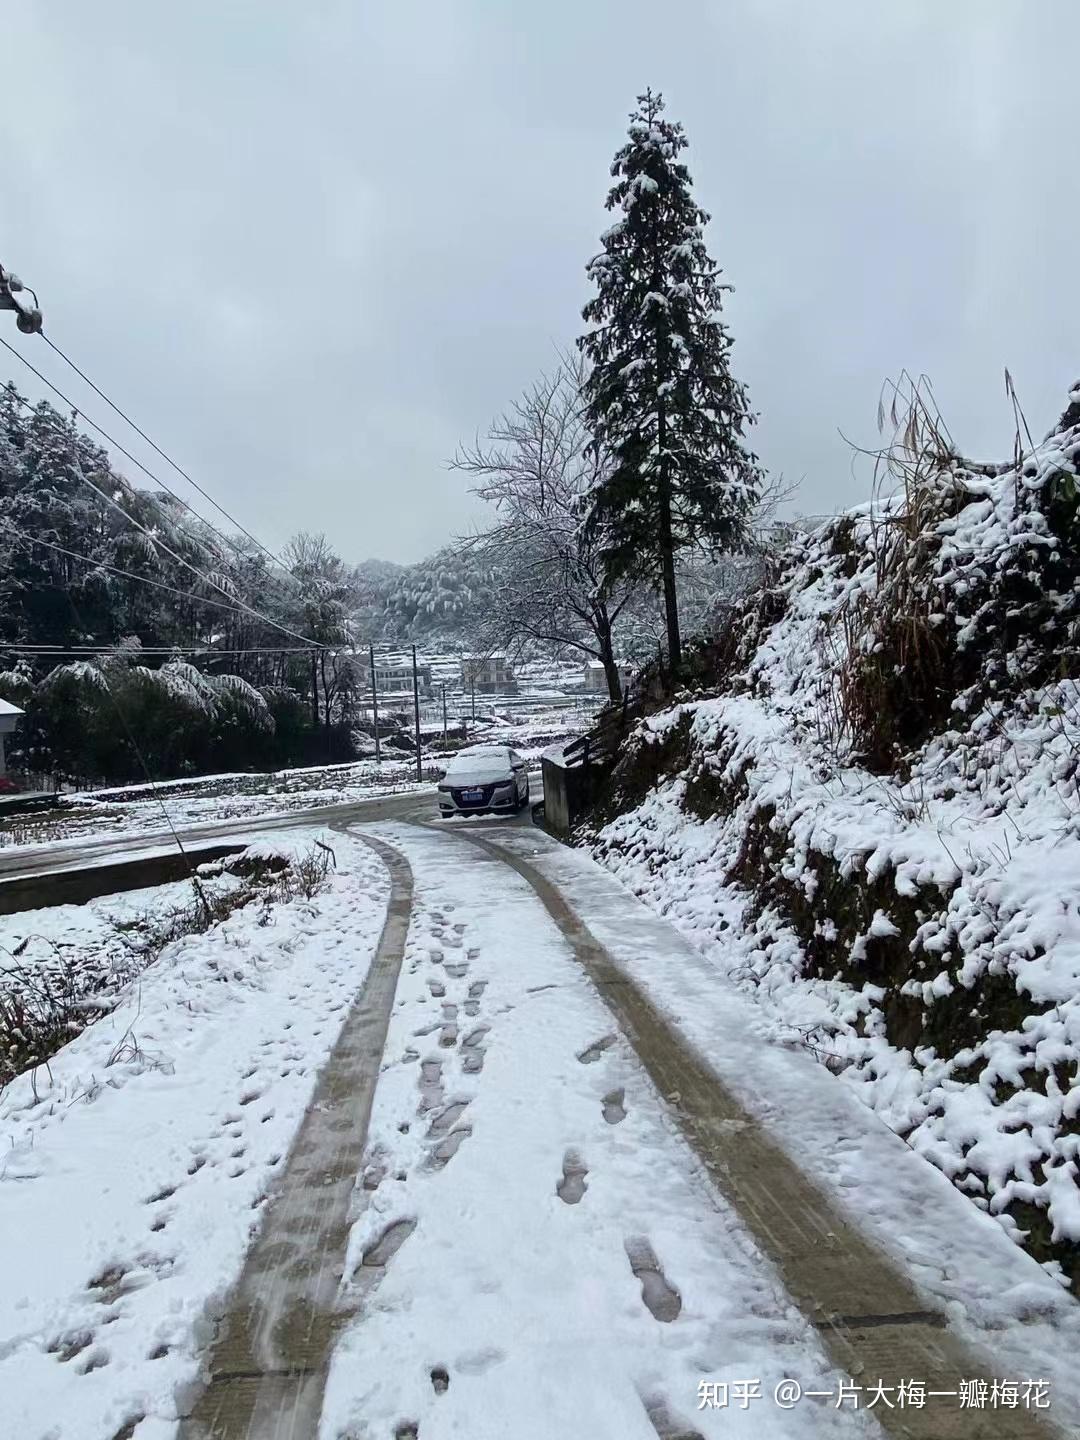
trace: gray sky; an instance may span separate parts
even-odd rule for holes
[[[125,0],[32,0],[5,9],[0,121],[0,259],[38,290],[52,337],[252,531],[276,548],[298,528],[325,530],[346,558],[419,559],[482,514],[444,461],[578,334],[587,261],[604,226],[608,168],[636,94],[651,83],[686,126],[698,199],[713,216],[707,241],[732,284],[733,363],[762,418],[754,441],[767,466],[803,483],[796,508],[814,514],[865,499],[869,483],[836,431],[872,443],[880,383],[903,367],[930,375],[954,436],[967,452],[1004,459],[1013,433],[1001,375],[1008,363],[1035,433],[1052,424],[1080,367],[1075,338],[1075,96],[1069,69],[1080,49],[1080,7],[1072,0],[650,0],[349,0],[192,0],[180,7]],[[16,336],[9,322],[3,332],[63,386],[79,386],[39,341]],[[0,372],[38,393],[6,353]],[[87,394],[87,412],[110,428],[109,414]]]

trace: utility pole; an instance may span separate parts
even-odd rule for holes
[[[443,682],[442,689],[443,732],[443,739],[446,741],[448,734],[446,686]]]
[[[417,780],[421,781],[423,777],[419,697],[416,646],[412,644],[412,668],[415,730],[416,758],[416,772]]]
[[[372,695],[373,716],[376,766],[381,765],[378,717],[378,708],[374,648],[372,643],[369,647],[370,669],[370,675]]]

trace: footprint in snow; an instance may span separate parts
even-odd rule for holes
[[[665,1323],[674,1322],[681,1310],[681,1297],[678,1291],[667,1282],[652,1247],[645,1238],[633,1237],[624,1243],[633,1274],[640,1282],[643,1301],[656,1320]]]
[[[92,1331],[86,1330],[65,1332],[50,1342],[47,1348],[49,1353],[55,1354],[61,1362],[66,1363],[72,1361],[93,1343],[94,1335]]]
[[[78,1373],[84,1375],[108,1365],[110,1361],[109,1352],[103,1347],[95,1345],[75,1367]]]
[[[578,1204],[583,1197],[587,1189],[585,1178],[588,1173],[588,1169],[578,1152],[572,1149],[566,1152],[563,1163],[563,1175],[556,1187],[556,1194],[567,1204]]]
[[[444,1003],[442,1008],[443,1014],[439,1044],[445,1048],[452,1048],[457,1044],[458,1032],[457,1022],[458,1009],[455,1004]]]
[[[100,1292],[100,1303],[111,1303],[121,1291],[121,1287],[128,1272],[120,1264],[113,1264],[104,1269],[88,1282],[87,1289]]]
[[[416,1228],[416,1221],[413,1217],[394,1221],[384,1229],[373,1243],[364,1250],[360,1264],[368,1269],[385,1267]]]
[[[479,1013],[480,1001],[487,986],[487,980],[479,980],[470,984],[468,991],[468,998],[464,1004],[464,1011],[467,1016],[474,1017]]]
[[[139,1426],[146,1417],[142,1411],[129,1417],[110,1438],[110,1440],[132,1440]]]
[[[363,1170],[361,1179],[362,1189],[367,1192],[374,1192],[386,1177],[387,1169],[385,1163],[378,1161],[372,1161]]]
[[[462,1067],[465,1073],[478,1073],[482,1070],[484,1061],[484,1049],[481,1043],[485,1036],[489,1033],[490,1027],[482,1024],[472,1029],[462,1042],[461,1050],[462,1056]]]
[[[467,1107],[469,1101],[455,1101],[446,1106],[432,1121],[428,1131],[429,1136],[445,1135],[454,1126]]]
[[[616,1036],[612,1033],[596,1041],[577,1056],[580,1062],[586,1064],[594,1063],[600,1059],[603,1053],[615,1043]]]
[[[450,1131],[430,1152],[430,1162],[433,1168],[442,1168],[454,1157],[464,1140],[472,1133],[470,1127],[464,1125],[458,1129]]]
[[[603,1118],[610,1126],[620,1123],[626,1118],[625,1095],[625,1090],[621,1088],[610,1092],[603,1097]]]
[[[690,1425],[681,1421],[672,1415],[665,1400],[658,1397],[645,1402],[646,1412],[659,1440],[704,1440],[703,1436]]]
[[[439,1058],[422,1061],[419,1086],[421,1093],[421,1101],[419,1109],[421,1114],[436,1107],[442,1100],[443,1089],[441,1081],[442,1062]]]

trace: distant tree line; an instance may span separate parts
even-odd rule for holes
[[[279,566],[246,537],[224,534],[202,523],[171,496],[134,487],[115,469],[108,454],[47,402],[31,405],[10,385],[0,389],[0,696],[28,712],[7,750],[11,764],[91,781],[143,779],[144,765],[155,778],[219,769],[266,768],[352,757],[358,711],[368,669],[366,648],[356,640],[379,640],[398,629],[409,611],[408,567],[347,565],[322,535],[299,534],[286,548]],[[440,593],[439,566],[433,566],[417,581],[431,597]],[[55,654],[28,655],[19,647],[54,648]]]

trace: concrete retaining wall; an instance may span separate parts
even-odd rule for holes
[[[187,879],[191,868],[241,852],[245,845],[221,844],[196,850],[188,849],[185,856],[176,851],[37,875],[24,876],[0,882],[0,914],[10,914],[25,910],[69,904],[80,904],[101,896]]]

